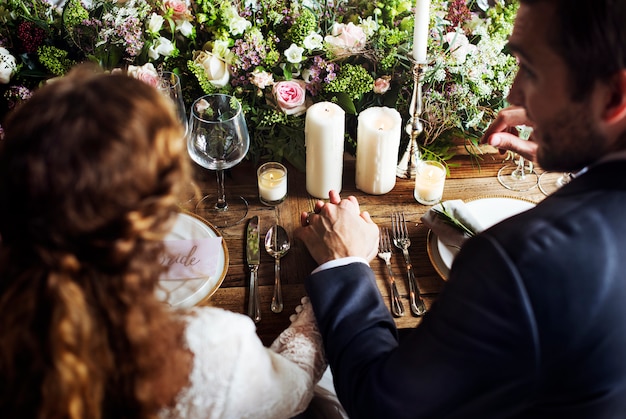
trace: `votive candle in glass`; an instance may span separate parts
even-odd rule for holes
[[[257,171],[258,188],[260,201],[264,204],[270,206],[274,206],[279,204],[284,201],[287,195],[287,168],[278,162],[267,162],[260,166]]]
[[[438,203],[442,200],[446,174],[446,169],[442,164],[436,161],[420,161],[416,168],[416,179],[415,183],[414,196],[417,201],[418,202],[425,205],[433,205]]]

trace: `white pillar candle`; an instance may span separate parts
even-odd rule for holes
[[[423,161],[418,163],[416,170],[416,180],[414,194],[415,199],[420,203],[426,205],[433,205],[439,203],[442,199],[446,175],[446,171],[443,165],[436,161]]]
[[[358,117],[356,163],[356,188],[366,193],[376,195],[384,194],[392,190],[396,181],[396,168],[398,160],[398,152],[400,141],[402,120],[399,112],[394,109],[386,107],[371,107],[361,112]]]
[[[429,23],[430,19],[429,14],[430,4],[430,0],[416,0],[414,23],[413,54],[414,60],[419,63],[425,63],[427,60],[427,44],[429,29]]]
[[[280,203],[286,198],[287,192],[287,170],[282,164],[275,162],[269,162],[260,166],[257,172],[258,187],[260,200],[263,204],[272,206]]]
[[[341,107],[330,102],[319,102],[309,107],[306,114],[305,125],[306,171],[306,188],[308,193],[314,197],[322,199],[329,199],[329,191],[333,189],[340,193],[342,186],[344,142],[345,122],[345,113]]]

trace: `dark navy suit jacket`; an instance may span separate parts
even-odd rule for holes
[[[592,168],[530,210],[503,222],[466,242],[453,264],[448,283],[420,325],[399,342],[394,322],[379,293],[370,267],[362,262],[314,273],[306,283],[324,340],[338,395],[351,418],[560,418],[575,419],[626,418],[626,161],[612,161]]]

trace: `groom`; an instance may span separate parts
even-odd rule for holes
[[[304,217],[297,234],[320,265],[309,277],[306,284],[324,340],[338,395],[351,418],[622,418],[626,417],[626,224],[623,213],[626,203],[626,0],[522,0],[508,47],[519,60],[519,70],[509,96],[510,108],[502,112],[484,137],[494,146],[524,151],[527,157],[534,157],[545,170],[578,172],[574,180],[530,210],[493,227],[466,242],[453,265],[446,287],[418,327],[399,343],[394,322],[381,297],[368,263],[376,253],[378,229],[367,213],[362,213],[355,198],[341,199],[334,191],[328,203],[319,202],[314,215]],[[532,143],[518,144],[508,129],[521,123],[534,127]]]

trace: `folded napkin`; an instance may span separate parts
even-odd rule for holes
[[[180,240],[164,240],[165,251],[160,258],[160,263],[165,266],[170,268],[160,276],[160,280],[179,280],[208,277],[212,277],[216,274],[218,258],[222,237],[211,237],[211,238]]]
[[[441,241],[446,245],[460,248],[463,242],[475,234],[480,232],[485,229],[473,215],[462,200],[449,200],[434,206],[430,209],[421,217],[421,221],[433,231]]]

